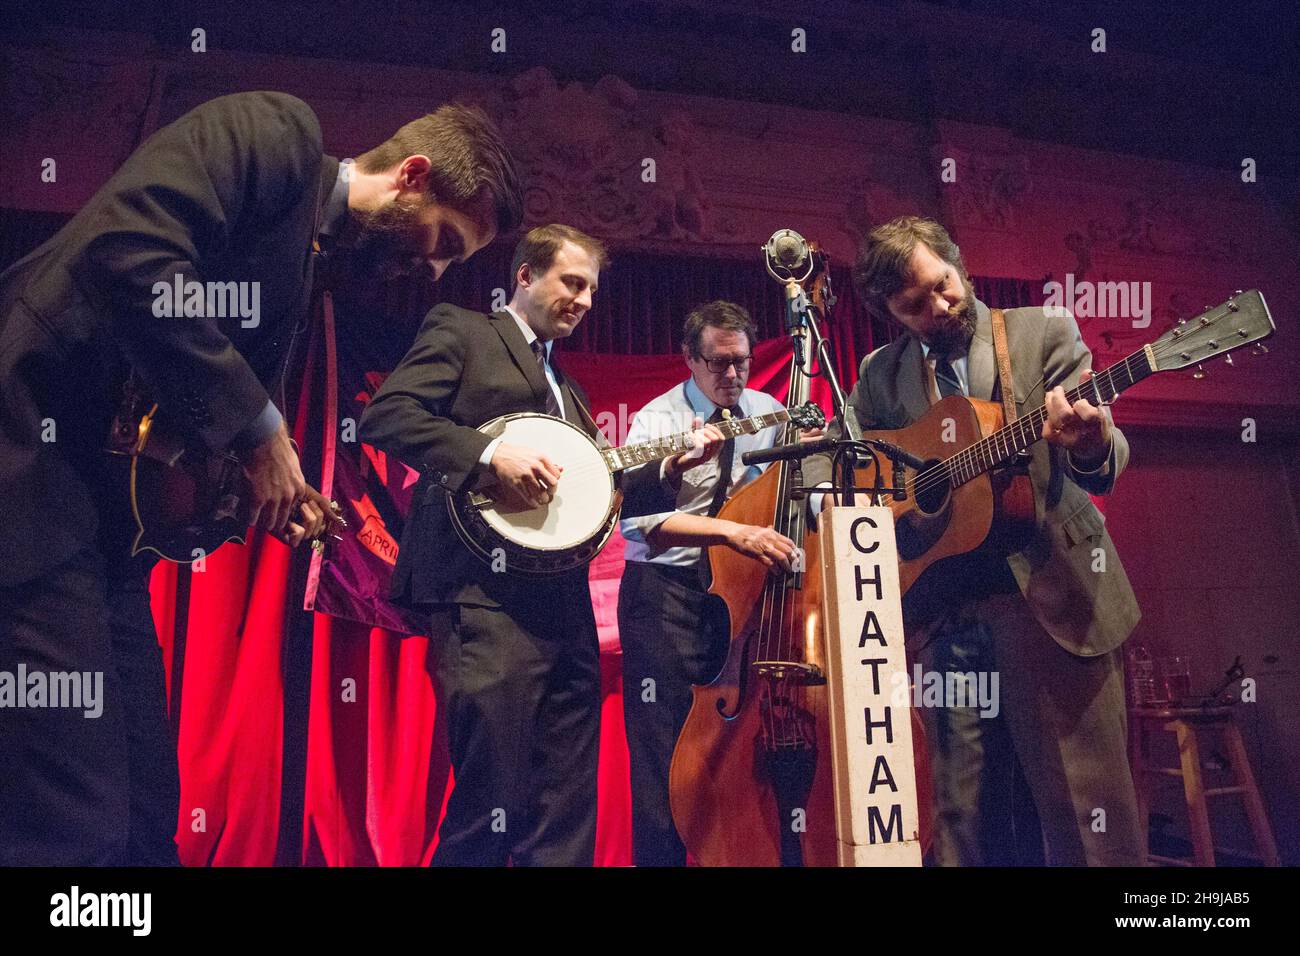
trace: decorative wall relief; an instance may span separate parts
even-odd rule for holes
[[[1089,220],[1085,232],[1091,246],[1099,250],[1120,250],[1152,255],[1202,259],[1213,261],[1230,261],[1244,256],[1240,242],[1215,230],[1197,230],[1195,224],[1200,218],[1193,208],[1169,198],[1155,197],[1142,197],[1125,201],[1123,217]]]
[[[150,89],[148,78],[152,66],[141,60],[129,62],[89,56],[59,56],[44,51],[11,48],[0,50],[0,112],[12,126],[5,137],[69,135],[84,139],[109,152],[113,167],[126,158],[138,143],[136,138],[148,108]]]
[[[707,201],[695,166],[696,128],[691,118],[680,110],[659,117],[633,88],[619,78],[608,75],[589,88],[575,82],[561,86],[548,69],[539,67],[517,76],[507,86],[501,120],[527,184],[525,222],[534,225],[559,219],[606,239],[645,239],[708,242]]]
[[[952,200],[955,211],[962,221],[987,227],[1011,230],[1016,227],[1016,210],[1018,203],[1030,194],[1031,181],[1025,160],[1001,160],[996,162],[967,154],[958,158],[956,181],[951,186],[955,192]]]

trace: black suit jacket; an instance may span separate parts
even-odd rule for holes
[[[137,369],[164,411],[211,449],[225,448],[263,409],[292,329],[308,308],[312,273],[311,246],[321,202],[337,174],[338,162],[323,155],[318,121],[308,105],[285,93],[258,92],[221,97],[200,106],[148,138],[74,218],[50,240],[0,275],[0,490],[8,512],[0,545],[0,586],[21,583],[56,565],[95,539],[105,481],[102,450],[129,363]],[[245,329],[240,318],[156,317],[154,285],[179,275],[183,281],[258,282],[259,324]],[[52,421],[56,440],[47,440]]]
[[[410,350],[371,400],[360,421],[360,439],[398,458],[421,472],[400,546],[391,596],[396,603],[417,608],[450,603],[495,607],[523,601],[539,586],[538,579],[493,572],[459,540],[447,512],[445,492],[473,488],[480,477],[477,462],[491,440],[476,428],[506,413],[545,412],[549,385],[514,318],[506,311],[485,315],[442,303],[429,312]],[[661,485],[657,465],[624,472],[624,514],[639,515],[672,509],[671,496]],[[581,387],[560,372],[561,387],[571,420],[575,401],[589,407]],[[554,584],[585,589],[586,568],[565,575]],[[584,420],[584,429],[595,438],[596,428]]]

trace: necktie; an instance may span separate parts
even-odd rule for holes
[[[725,501],[731,482],[735,448],[735,437],[727,437],[719,454],[719,478],[707,513],[708,517],[715,517],[719,512]],[[724,420],[724,411],[720,406],[709,419],[709,423],[717,423]],[[739,408],[725,410],[732,416],[739,416]]]
[[[555,392],[547,375],[547,356],[545,347],[540,340],[534,339],[531,346],[536,358],[545,384],[546,400],[545,413],[558,418],[563,417]]]
[[[936,354],[935,373],[937,385],[941,398],[953,395],[963,395],[964,393],[959,380],[948,356]]]

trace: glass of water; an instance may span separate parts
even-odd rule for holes
[[[1190,660],[1185,656],[1173,656],[1160,659],[1159,663],[1164,692],[1166,698],[1170,704],[1175,706],[1189,698],[1191,694]]]

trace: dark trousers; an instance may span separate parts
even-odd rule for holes
[[[618,617],[622,656],[625,723],[630,757],[634,861],[637,866],[681,866],[686,864],[686,852],[672,820],[669,797],[669,769],[674,747],[692,705],[691,685],[709,683],[718,673],[726,657],[728,635],[714,598],[707,596],[695,568],[679,568],[640,562],[627,562],[620,587]]]
[[[593,864],[595,851],[600,705],[599,647],[585,572],[555,581],[539,580],[530,600],[498,608],[464,605],[434,616],[434,633],[446,633],[437,661],[438,694],[445,710],[455,783],[440,830],[433,865],[446,866],[588,866]]]
[[[81,673],[103,689],[95,714],[83,707],[4,707],[0,712],[0,865],[177,865],[175,841],[179,788],[175,742],[167,719],[162,660],[149,607],[148,576],[152,562],[123,560],[108,564],[99,549],[87,549],[34,581],[0,591],[0,672],[16,677],[21,664],[27,674]]]

